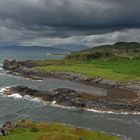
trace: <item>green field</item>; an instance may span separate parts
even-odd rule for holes
[[[108,79],[124,81],[136,80],[140,80],[140,59],[113,59],[111,60],[98,60],[86,61],[62,60],[58,60],[60,61],[59,63],[57,59],[56,63],[53,59],[53,61],[46,61],[48,60],[41,62],[39,63],[50,64],[46,66],[39,66],[34,68],[34,69],[42,71],[53,71],[66,72],[70,72],[79,73],[87,76],[94,77],[100,77],[98,76]]]
[[[36,123],[31,121],[27,121],[25,122],[19,122],[18,127],[13,129],[11,133],[7,136],[0,136],[0,140],[122,140],[122,138],[108,134],[102,132],[86,130],[81,128],[76,128],[68,125],[56,123]]]

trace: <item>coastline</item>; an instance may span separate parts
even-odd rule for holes
[[[96,97],[96,96],[85,93],[79,93],[71,89],[63,89],[65,88],[56,89],[49,91],[43,91],[35,90],[31,88],[23,86],[18,86],[14,87],[10,87],[2,89],[1,90],[4,96],[11,97],[19,99],[23,98],[29,100],[42,103],[47,105],[48,104],[51,106],[68,109],[81,110],[83,110],[93,112],[101,113],[120,114],[140,114],[140,106],[137,104],[132,104],[115,102],[103,99],[99,99],[102,97]]]
[[[61,92],[64,90],[62,89],[58,92],[60,92],[64,95],[62,96],[63,102],[60,103],[60,101],[54,100],[54,96],[51,100],[52,102],[52,100],[57,102],[56,105],[61,106],[81,108],[83,109],[96,111],[103,112],[111,112],[118,113],[124,112],[129,114],[135,114],[140,112],[140,96],[139,83],[131,83],[127,84],[121,83],[117,81],[107,80],[100,77],[94,78],[87,77],[80,74],[67,73],[57,72],[43,72],[31,69],[31,68],[35,66],[35,65],[30,63],[30,61],[19,61],[19,62],[15,60],[9,61],[10,60],[5,60],[3,66],[4,70],[7,70],[9,74],[14,74],[20,76],[21,76],[35,80],[43,80],[44,78],[48,78],[65,79],[76,82],[80,82],[87,85],[96,87],[103,88],[108,91],[108,95],[103,97],[104,96],[95,97],[97,96],[91,97],[94,99],[84,99],[80,97],[80,99],[74,96],[73,95],[73,100],[75,100],[72,104],[68,97],[71,95],[71,93],[69,93],[70,95],[67,95],[68,101],[65,97],[65,92]],[[76,91],[73,91],[75,94],[88,95],[84,93],[77,93]],[[69,103],[64,103],[64,99],[68,102]],[[78,99],[79,104],[76,104],[76,103]],[[65,90],[71,91],[71,89],[67,89]],[[30,93],[26,94],[30,96]],[[135,86],[132,85],[135,84]],[[40,89],[39,92],[41,92]]]
[[[28,95],[22,96],[21,95],[17,93],[10,95],[5,95],[4,92],[7,88],[9,88],[11,87],[6,87],[6,88],[2,88],[0,89],[1,95],[6,97],[18,99],[22,99],[22,98],[27,100],[37,102],[42,104],[47,105],[54,107],[62,108],[65,109],[79,111],[79,110],[83,111],[81,110],[85,111],[98,113],[102,113],[105,114],[103,113],[112,114],[117,114],[130,115],[128,114],[135,115],[139,115],[140,113],[140,112],[125,112],[121,111],[123,112],[115,111],[110,111],[91,109],[81,108],[77,108],[73,106],[72,107],[68,106],[65,106],[58,104],[54,101],[50,102],[44,101],[39,98],[32,97]]]
[[[22,136],[24,136],[24,139],[37,139],[42,140],[42,138],[51,139],[51,138],[60,140],[63,139],[69,139],[69,138],[74,140],[85,139],[89,139],[93,138],[102,140],[103,139],[105,138],[109,140],[115,139],[116,140],[121,140],[125,139],[124,136],[123,136],[116,134],[110,134],[106,132],[94,130],[86,129],[87,128],[76,127],[76,126],[63,123],[38,122],[31,120],[20,120],[14,123],[10,122],[9,121],[4,123],[2,127],[0,129],[0,139],[6,139],[4,140],[11,139],[17,140],[21,139]],[[16,138],[15,136],[16,134]]]

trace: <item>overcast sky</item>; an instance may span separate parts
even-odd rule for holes
[[[101,44],[105,44],[112,43],[119,41],[140,41],[140,0],[0,0],[0,44],[3,45],[3,44],[7,45],[11,44],[20,45],[43,45],[68,44],[83,44],[87,45],[94,46]]]

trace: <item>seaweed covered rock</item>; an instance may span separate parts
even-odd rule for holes
[[[5,61],[4,59],[3,68],[7,70],[11,70],[19,68],[20,66],[17,62],[16,60],[11,60],[11,61],[7,59]]]
[[[9,134],[15,127],[11,122],[5,122],[3,126],[2,127],[1,129],[0,127],[0,136],[5,136]]]

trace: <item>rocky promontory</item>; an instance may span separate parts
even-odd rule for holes
[[[103,111],[123,112],[140,112],[140,105],[139,98],[137,94],[133,92],[129,92],[124,90],[113,89],[109,91],[108,92],[106,96],[97,96],[85,93],[81,93],[71,89],[63,88],[53,89],[50,91],[43,91],[34,89],[24,86],[15,86],[17,87],[13,87],[5,89],[4,94],[7,95],[11,95],[16,93],[20,94],[23,97],[27,95],[34,98],[38,98],[43,101],[50,102],[54,102],[59,105],[70,107],[73,107],[81,109],[93,109]]]
[[[55,72],[43,71],[33,70],[32,68],[38,65],[33,61],[27,61],[5,60],[3,66],[4,69],[8,71],[8,73],[13,74],[15,74],[34,79],[54,78],[71,80],[72,81],[84,83],[84,84],[97,87],[104,89],[108,93],[104,96],[98,96],[85,93],[80,93],[72,89],[68,89],[62,88],[50,91],[47,91],[35,90],[31,88],[24,86],[22,86],[12,87],[5,91],[5,94],[11,94],[18,93],[22,96],[28,95],[32,97],[36,97],[39,98],[44,101],[48,101],[50,102],[55,101],[56,103],[57,104],[66,106],[70,106],[78,108],[89,109],[94,109],[104,111],[127,112],[140,112],[140,83],[136,82],[128,83],[122,83],[117,81],[109,80],[99,77],[90,77],[84,76],[80,74],[77,74],[65,72]]]
[[[66,79],[72,81],[83,83],[88,85],[101,87],[108,88],[116,87],[119,88],[123,88],[128,89],[134,91],[140,92],[140,82],[135,82],[123,83],[119,81],[107,79],[100,77],[93,77],[83,76],[85,75],[69,72],[62,72],[42,71],[31,69],[39,65],[40,66],[44,66],[43,64],[41,65],[37,64],[35,61],[29,60],[24,61],[8,60],[4,60],[3,66],[4,70],[7,70],[10,74],[14,74],[33,79],[40,79],[49,78]]]

